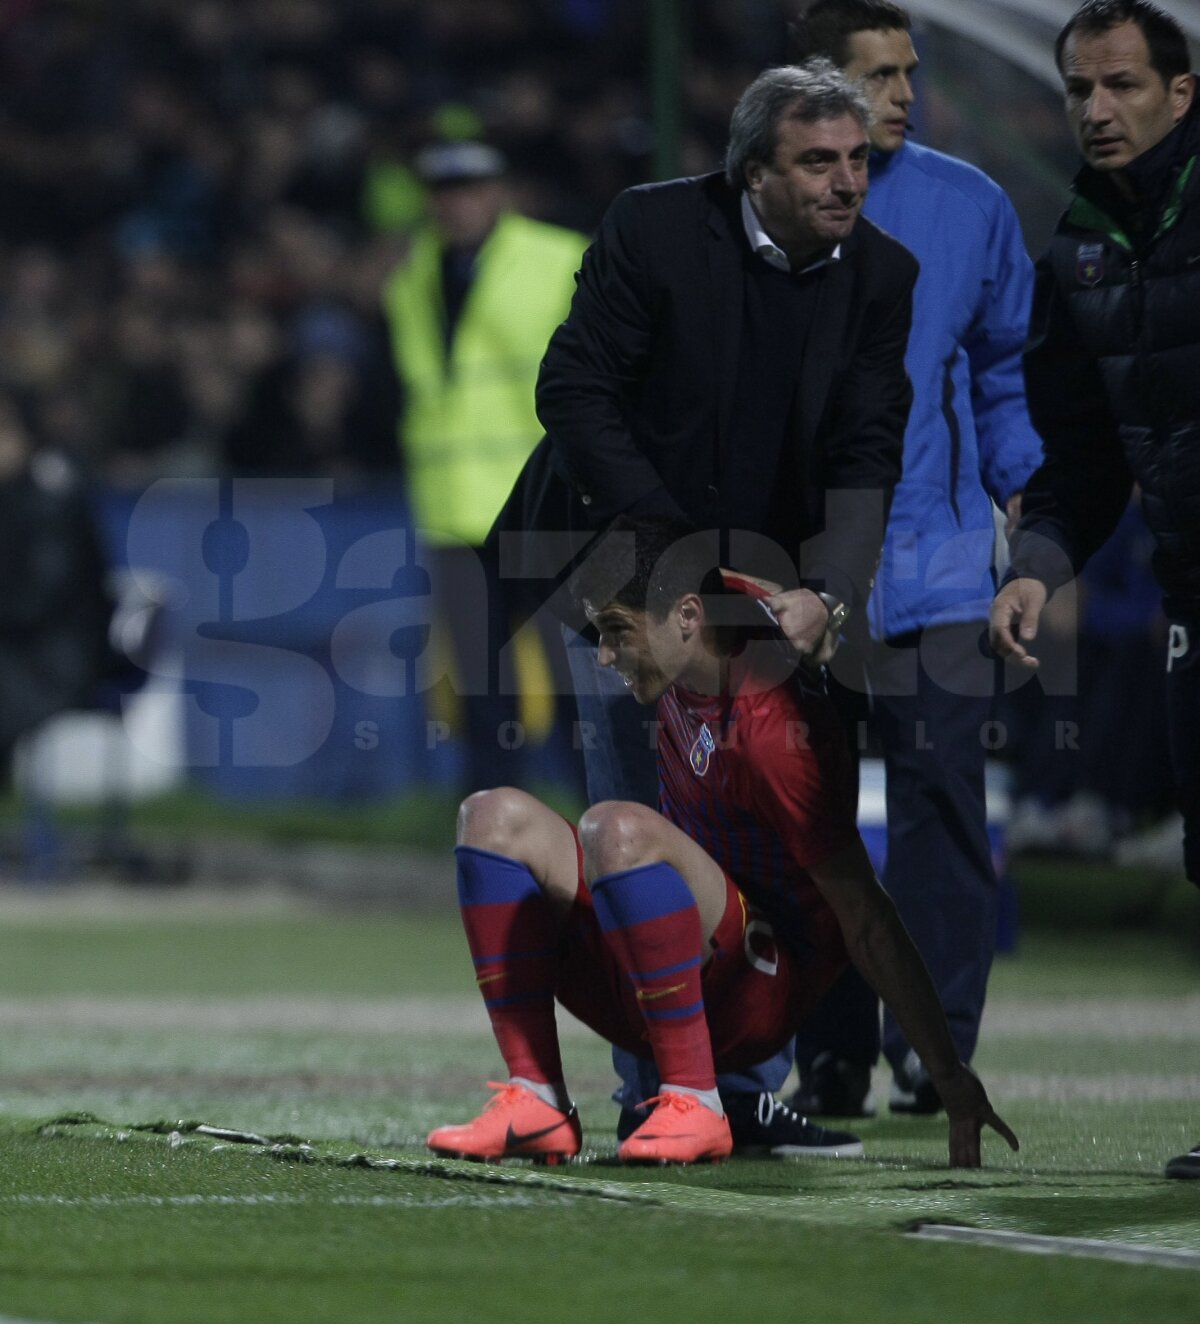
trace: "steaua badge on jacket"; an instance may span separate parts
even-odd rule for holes
[[[1104,244],[1090,244],[1079,244],[1076,257],[1076,275],[1080,284],[1091,287],[1100,283],[1104,276]]]
[[[689,752],[689,760],[692,767],[697,776],[702,777],[707,773],[710,759],[716,747],[714,738],[706,724],[702,724]]]

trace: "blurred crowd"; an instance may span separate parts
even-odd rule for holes
[[[39,442],[64,449],[109,482],[136,486],[156,476],[222,472],[363,474],[395,467],[396,386],[378,306],[380,287],[401,256],[425,203],[411,164],[420,146],[442,139],[483,137],[502,149],[511,164],[515,206],[526,214],[590,233],[616,191],[654,175],[653,7],[631,0],[123,0],[0,0],[0,384]],[[697,0],[678,6],[686,45],[678,169],[697,173],[719,165],[731,106],[761,66],[782,59],[790,0]],[[930,86],[930,128],[954,151],[963,130],[947,99]]]
[[[109,482],[135,486],[157,476],[223,472],[365,474],[395,466],[396,390],[378,296],[424,206],[410,163],[421,145],[444,138],[485,136],[508,155],[520,210],[589,232],[617,189],[648,177],[652,153],[649,7],[627,0],[209,0],[5,0],[0,5],[0,385],[39,442],[64,449]],[[730,0],[689,5],[685,169],[710,169],[719,161],[729,107],[750,76],[779,48],[785,6]]]
[[[402,404],[380,297],[427,211],[427,195],[413,168],[421,148],[438,141],[483,138],[505,154],[514,206],[527,215],[589,234],[618,190],[653,177],[664,165],[654,134],[654,50],[668,9],[683,22],[681,139],[671,168],[694,174],[720,165],[731,106],[760,68],[783,59],[792,0],[695,0],[662,7],[632,0],[127,0],[0,0],[0,411],[37,451],[61,452],[102,483],[135,489],[158,477],[230,473],[328,476],[351,482],[399,470],[397,423]],[[1015,197],[1033,253],[1042,248],[1074,160],[1054,97],[947,30],[925,31],[921,137],[989,168]],[[1065,708],[1057,716],[1089,733],[1091,778],[1078,782],[1079,756],[1042,748],[1059,726],[1014,710],[1016,790],[1029,848],[1072,848],[1076,838],[1104,842],[1163,813],[1159,718],[1146,716],[1145,756],[1114,767],[1094,714],[1119,711],[1110,694],[1097,694],[1086,715]],[[1160,627],[1153,589],[1138,583],[1117,586],[1147,618],[1096,627],[1101,641],[1118,634],[1142,648]],[[1078,829],[1080,797],[1103,806],[1106,830]],[[1103,598],[1092,584],[1088,620]]]

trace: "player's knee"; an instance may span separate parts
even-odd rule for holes
[[[529,827],[532,808],[536,802],[524,792],[507,786],[478,792],[469,796],[460,806],[457,825],[457,844],[514,856],[514,846]]]
[[[591,877],[622,871],[661,857],[661,851],[657,855],[656,825],[662,822],[658,815],[644,806],[635,803],[611,801],[601,803],[588,810],[580,821],[579,832],[587,873]]]

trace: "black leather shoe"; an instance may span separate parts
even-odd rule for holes
[[[1165,1166],[1164,1175],[1169,1178],[1200,1179],[1200,1144],[1189,1152],[1171,1159]]]
[[[915,1051],[910,1049],[901,1066],[895,1069],[889,1096],[889,1111],[896,1114],[933,1115],[942,1109],[942,1101],[927,1072]]]
[[[875,1104],[871,1089],[871,1066],[852,1063],[827,1051],[818,1055],[807,1069],[801,1071],[799,1086],[788,1101],[791,1108],[802,1116],[826,1116],[856,1118],[870,1118],[875,1116]]]

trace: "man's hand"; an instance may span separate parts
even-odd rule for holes
[[[755,586],[762,591],[764,598],[781,593],[781,586],[778,582],[749,574],[741,570],[732,570],[726,567],[721,567],[721,574],[726,575],[734,575],[740,580]]]
[[[1006,584],[997,594],[991,607],[989,635],[991,646],[999,656],[1016,660],[1024,667],[1032,669],[1039,665],[1038,659],[1029,653],[1026,646],[1036,638],[1039,618],[1047,600],[1046,586],[1040,581],[1032,578],[1017,578]]]
[[[980,1139],[984,1126],[990,1126],[1001,1135],[1013,1151],[1019,1151],[1019,1142],[1015,1134],[993,1109],[982,1083],[966,1064],[960,1062],[949,1076],[931,1077],[945,1107],[949,1121],[950,1166],[978,1168],[981,1164]]]
[[[812,590],[801,588],[776,593],[765,600],[775,615],[783,633],[796,652],[806,659],[818,664],[824,664],[831,660],[837,648],[837,637],[828,629],[829,610],[823,601]]]

